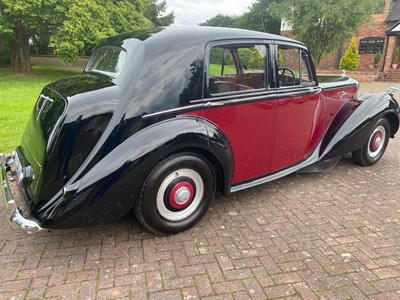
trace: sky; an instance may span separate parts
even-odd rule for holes
[[[167,6],[167,12],[174,11],[175,17],[175,26],[188,26],[197,25],[219,14],[228,15],[242,15],[255,0],[166,0]]]

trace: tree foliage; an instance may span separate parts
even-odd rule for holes
[[[279,2],[282,0],[257,0],[249,7],[249,11],[240,16],[232,16],[219,14],[203,23],[199,24],[202,26],[227,27],[234,28],[239,28],[271,33],[278,34],[280,33],[280,19],[271,13],[271,4]]]
[[[360,57],[357,48],[356,43],[354,38],[353,38],[350,45],[343,56],[340,61],[339,68],[342,69],[351,71],[356,69],[359,66],[360,62]]]
[[[281,0],[281,2],[273,4],[271,8],[275,15],[288,21],[291,25],[296,38],[308,45],[313,55],[316,65],[319,65],[323,55],[327,53],[332,53],[339,46],[343,36],[347,37],[356,32],[363,23],[367,22],[369,17],[374,13],[381,2],[380,0],[327,0],[323,1],[307,0]]]
[[[144,15],[147,19],[151,21],[153,25],[157,27],[160,26],[168,26],[172,24],[173,24],[175,17],[173,12],[168,14],[165,14],[167,6],[165,1],[158,3],[157,0],[152,0],[150,4],[144,13]]]
[[[145,27],[149,27],[152,25],[150,21],[144,17],[144,12],[146,8],[146,2],[139,0],[120,0],[116,2],[111,0],[71,0],[71,4],[64,14],[65,18],[60,29],[56,33],[51,36],[50,40],[54,45],[55,53],[61,57],[66,61],[70,62],[76,60],[79,54],[88,48],[90,49],[96,45],[98,41],[114,34],[129,30],[133,30]]]
[[[17,71],[30,72],[29,40],[35,49],[47,49],[51,45],[54,53],[58,55],[65,61],[70,62],[76,60],[79,55],[85,52],[89,52],[101,39],[121,32],[150,27],[154,25],[168,25],[173,22],[174,15],[159,16],[165,11],[166,5],[164,1],[159,4],[155,0],[34,0],[0,0],[0,37],[9,39],[12,43],[11,65]]]
[[[276,34],[280,34],[280,30],[281,22],[280,18],[274,15],[271,10],[272,4],[280,2],[282,0],[258,0],[249,7],[249,11],[243,14],[239,19],[238,23],[238,27],[245,29],[271,33]]]
[[[203,23],[200,23],[201,26],[224,27],[233,28],[238,28],[238,23],[239,17],[235,16],[232,16],[219,14],[214,17],[210,19],[209,19]]]

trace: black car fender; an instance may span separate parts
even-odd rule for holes
[[[66,228],[72,225],[80,226],[112,221],[120,218],[132,210],[136,200],[135,195],[140,195],[144,182],[149,174],[162,160],[171,155],[181,152],[196,152],[206,158],[214,168],[215,172],[224,192],[229,191],[230,183],[233,173],[233,155],[231,147],[225,135],[214,125],[198,117],[182,116],[163,121],[150,126],[138,132],[119,145],[86,173],[80,180],[65,187],[61,201],[57,201],[56,207],[48,208],[52,213],[47,215],[47,228],[53,223],[56,228]]]
[[[320,159],[323,160],[335,157],[360,149],[366,142],[373,127],[378,120],[383,117],[388,118],[391,127],[390,136],[393,138],[399,127],[399,106],[392,96],[386,93],[379,93],[375,94],[367,93],[355,100],[347,102],[341,109],[335,117],[327,131],[322,141],[320,151]]]

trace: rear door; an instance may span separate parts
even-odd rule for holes
[[[234,154],[234,173],[232,183],[234,184],[265,175],[270,172],[270,160],[272,156],[276,91],[270,87],[271,73],[270,46],[264,41],[229,41],[214,43],[208,45],[206,61],[206,84],[204,100],[208,109],[204,110],[202,116],[220,128],[230,141]]]
[[[293,165],[306,158],[314,149],[322,137],[323,133],[323,121],[326,109],[323,97],[316,81],[315,74],[310,57],[306,48],[296,44],[277,42],[274,50],[277,64],[275,73],[276,79],[277,104],[273,155],[271,166],[271,172],[277,171]]]

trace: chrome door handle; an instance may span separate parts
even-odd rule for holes
[[[222,102],[207,102],[206,105],[208,107],[217,107],[222,106],[225,104]]]

